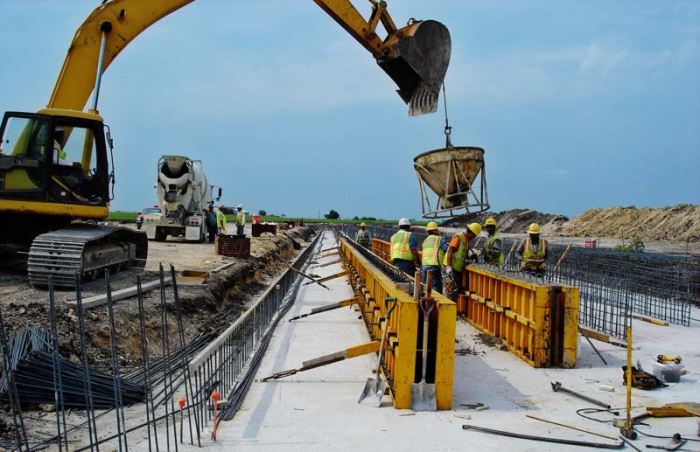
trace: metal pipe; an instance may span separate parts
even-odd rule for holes
[[[104,64],[105,52],[106,47],[107,43],[107,35],[111,32],[112,28],[112,24],[108,21],[104,21],[100,26],[102,32],[102,36],[99,55],[98,59],[98,63],[92,107],[93,110],[97,110],[97,107],[100,90]]]

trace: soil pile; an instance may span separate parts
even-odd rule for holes
[[[498,228],[500,232],[505,233],[524,234],[528,227],[532,223],[538,223],[546,235],[552,235],[554,231],[558,231],[569,219],[562,215],[543,213],[528,209],[516,209],[496,213],[490,212],[472,213],[453,218],[443,223],[442,226],[460,228],[466,227],[467,224],[474,222],[483,224],[487,218],[494,217],[498,223]]]
[[[461,228],[472,222],[483,224],[488,217],[496,217],[501,233],[524,234],[530,223],[539,223],[544,235],[567,237],[590,237],[628,239],[640,238],[644,240],[659,241],[700,243],[700,205],[681,204],[673,207],[655,208],[618,207],[606,209],[593,208],[571,219],[561,215],[542,213],[527,209],[518,209],[496,213],[488,212],[461,215],[445,222],[441,226]]]
[[[655,208],[618,207],[607,209],[591,209],[575,217],[568,222],[562,225],[561,229],[554,231],[554,235],[586,237],[609,237],[631,239],[638,237],[647,240],[658,240],[695,243],[700,242],[700,205],[681,204],[673,207]]]

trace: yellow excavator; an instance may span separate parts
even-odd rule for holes
[[[98,278],[107,269],[114,271],[145,265],[148,243],[144,233],[126,228],[97,225],[109,214],[109,203],[113,196],[114,170],[110,130],[97,111],[101,77],[117,55],[140,33],[162,18],[195,0],[106,0],[92,12],[75,33],[47,107],[35,113],[5,112],[0,130],[0,242],[29,247],[27,264],[30,284],[46,287],[50,275],[57,287],[73,287],[77,276],[86,279]],[[451,49],[449,32],[443,24],[432,20],[419,21],[412,19],[403,28],[397,28],[384,1],[370,0],[373,12],[366,21],[349,0],[312,0],[372,54],[378,64],[397,84],[399,97],[409,105],[409,115],[414,116],[437,111],[437,98],[449,64]],[[386,32],[384,39],[379,36],[377,28],[380,22]],[[91,94],[91,107],[83,112]]]

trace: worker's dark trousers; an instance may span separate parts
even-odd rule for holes
[[[217,229],[216,225],[212,226],[213,225],[208,225],[207,228],[208,229],[209,243],[214,243],[215,241],[215,237],[217,233]]]
[[[423,284],[427,284],[427,272],[431,270],[432,286],[432,290],[442,294],[442,278],[441,267],[438,265],[431,265],[427,266],[422,266],[422,275],[421,279]]]
[[[415,276],[415,265],[413,261],[406,260],[402,259],[394,259],[393,264],[395,267],[411,276]]]

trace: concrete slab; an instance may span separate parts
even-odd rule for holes
[[[612,425],[613,418],[623,418],[626,398],[621,366],[626,363],[626,350],[612,345],[593,341],[608,363],[604,364],[588,343],[582,340],[577,369],[535,369],[508,352],[481,343],[479,331],[463,321],[458,321],[456,349],[470,348],[476,354],[456,355],[453,411],[415,413],[394,409],[388,395],[380,408],[361,406],[356,402],[376,363],[376,355],[370,355],[333,364],[274,381],[260,382],[261,378],[285,369],[300,367],[303,361],[368,341],[369,337],[356,311],[350,306],[292,322],[280,322],[242,408],[231,421],[219,424],[217,442],[209,441],[209,429],[202,436],[202,448],[219,451],[360,451],[378,449],[397,451],[548,451],[581,450],[577,447],[496,436],[462,429],[467,424],[527,434],[613,445],[614,441],[528,418],[527,414],[615,437],[620,430]],[[668,387],[649,391],[633,390],[632,415],[642,414],[645,406],[659,406],[671,402],[696,401],[700,398],[700,324],[696,322],[689,327],[656,325],[641,321],[633,321],[634,360],[650,371],[656,354],[681,355],[688,372]],[[328,281],[331,292],[315,285],[302,286],[297,301],[285,318],[305,313],[316,307],[350,298],[351,289],[345,278]],[[698,424],[696,418],[647,419],[648,426],[638,428],[645,433],[670,437],[674,433],[697,440]],[[553,392],[549,383],[556,381],[566,387],[613,406],[619,414],[598,411],[580,412],[593,405],[561,392]],[[647,444],[664,445],[668,440],[643,437],[634,442],[642,450]],[[340,264],[314,268],[321,277],[340,271]],[[481,402],[489,408],[482,411],[468,410],[460,404]],[[700,450],[700,443],[687,443],[688,450]],[[326,235],[321,248],[334,246]],[[180,445],[180,450],[196,450],[190,446]],[[317,258],[318,263],[337,258]],[[613,393],[600,388],[613,386]]]

